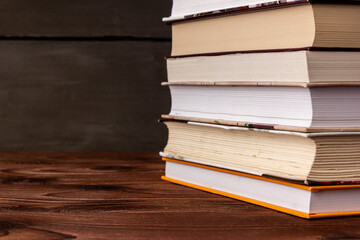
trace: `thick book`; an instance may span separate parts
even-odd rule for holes
[[[172,24],[172,56],[222,52],[265,50],[274,49],[305,48],[360,48],[360,4],[297,4],[284,8],[276,8],[266,11],[259,11],[248,13],[240,13],[196,20],[190,20],[178,22]]]
[[[210,166],[172,159],[167,158],[163,158],[166,162],[165,176],[161,179],[174,183],[201,190],[247,202],[265,207],[289,214],[308,219],[315,218],[334,217],[360,215],[360,185],[341,185],[319,186],[312,187],[273,179]]]
[[[308,184],[314,182],[329,182],[360,181],[360,175],[360,153],[360,132],[305,133],[262,129],[226,126],[222,125],[180,121],[164,121],[168,129],[169,134],[167,144],[161,155],[165,157],[180,159],[196,163],[264,176],[272,176]]]
[[[287,83],[297,83],[304,86],[315,85],[349,85],[360,84],[360,51],[319,51],[297,50],[290,50],[279,52],[260,52],[254,53],[242,52],[229,54],[211,55],[205,55],[185,57],[167,57],[167,62],[168,84],[179,84],[206,83],[210,84],[239,83],[254,83],[274,85],[280,83],[284,85]]]
[[[353,131],[360,128],[360,86],[332,86],[312,87],[259,85],[261,86],[229,85],[199,85],[169,85],[172,101],[171,110],[168,116],[163,116],[166,118],[193,120],[204,122],[210,122],[234,125],[263,125],[280,130],[309,131]]]

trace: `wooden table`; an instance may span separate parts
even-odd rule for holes
[[[72,153],[0,153],[1,170],[0,223],[0,239],[328,239],[360,239],[360,217],[314,220],[309,221],[253,205],[161,181],[160,177],[164,172],[164,164],[156,154],[86,153],[82,154]]]

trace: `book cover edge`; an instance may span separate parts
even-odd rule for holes
[[[196,122],[208,124],[222,125],[225,126],[239,127],[253,129],[261,129],[273,131],[286,132],[291,132],[303,134],[307,134],[307,137],[322,135],[326,136],[331,135],[349,135],[347,134],[356,135],[360,135],[360,128],[324,128],[302,127],[279,125],[271,125],[252,123],[232,121],[228,121],[219,119],[210,119],[187,117],[175,116],[164,114],[161,117],[160,122],[168,121],[191,122]]]
[[[314,186],[297,183],[301,181],[287,179],[265,175],[255,175],[250,173],[242,172],[224,168],[203,164],[191,162],[185,160],[181,160],[168,157],[162,157],[162,161],[168,161],[183,164],[200,168],[209,169],[207,170],[217,171],[230,174],[256,179],[258,180],[270,182],[300,189],[312,192],[316,192],[329,190],[348,189],[360,189],[360,184],[357,183],[353,184],[350,182],[347,184],[338,185],[334,184],[326,185],[320,185]]]
[[[331,213],[306,213],[286,208],[260,201],[253,199],[248,198],[233,194],[228,193],[221,191],[205,187],[190,183],[174,179],[162,175],[161,179],[172,183],[192,188],[219,195],[246,202],[256,205],[264,207],[277,211],[307,219],[326,218],[333,217],[352,216],[360,214],[360,211],[337,212]]]

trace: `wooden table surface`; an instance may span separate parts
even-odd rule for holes
[[[328,239],[360,239],[360,217],[351,217],[316,220],[306,220],[242,202],[161,181],[160,177],[164,172],[164,164],[156,154],[94,153],[16,153],[2,152],[0,156],[1,167],[0,204],[0,239],[7,239]]]

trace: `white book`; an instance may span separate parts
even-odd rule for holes
[[[250,9],[264,6],[284,4],[294,2],[308,2],[303,0],[280,0],[276,1],[262,0],[241,0],[243,1],[235,0],[173,0],[173,5],[170,17],[163,18],[163,21],[167,22],[172,21],[181,20],[186,18],[190,18],[207,14],[215,14],[221,12],[237,11],[240,8],[246,8]]]
[[[206,122],[225,122],[229,121],[237,123],[268,125],[271,126],[280,126],[300,128],[343,129],[360,128],[360,87],[314,87],[310,88],[300,87],[260,86],[219,86],[191,85],[187,86],[177,85],[170,85],[172,103],[170,116],[176,118],[204,120]]]
[[[202,165],[189,163],[170,159],[166,159],[166,170],[163,179],[174,183],[217,194],[240,200],[294,215],[299,217],[308,218],[334,217],[360,214],[360,203],[358,200],[360,196],[360,185],[327,186],[309,187],[277,180],[263,178],[217,168],[209,167]]]

